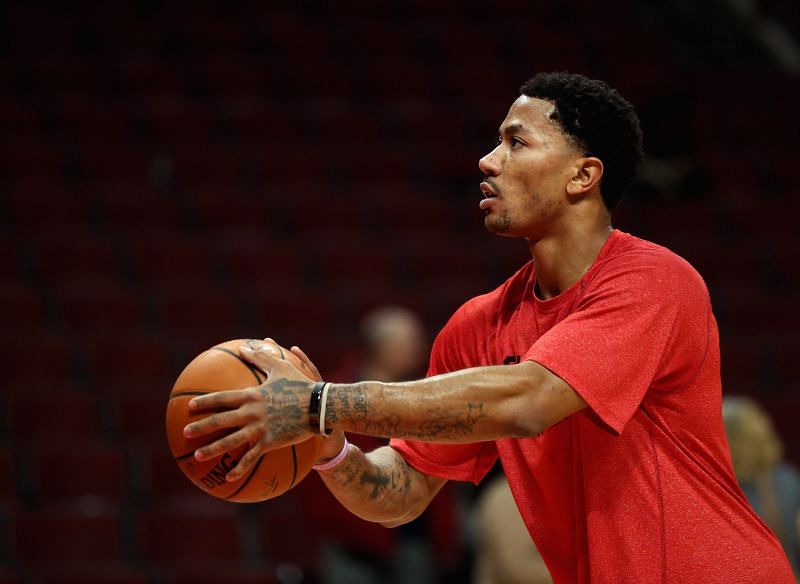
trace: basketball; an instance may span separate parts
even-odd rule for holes
[[[206,350],[189,363],[177,379],[172,389],[166,411],[166,426],[168,442],[173,456],[180,469],[195,485],[210,495],[229,501],[242,503],[263,501],[281,495],[297,484],[308,474],[322,447],[323,438],[316,436],[300,443],[270,451],[263,455],[248,474],[237,481],[229,482],[224,478],[251,446],[245,444],[221,456],[203,461],[195,460],[194,453],[196,449],[215,441],[237,429],[225,429],[210,435],[197,438],[186,438],[183,434],[184,426],[216,412],[209,410],[191,414],[187,404],[193,397],[219,391],[242,389],[260,385],[266,380],[267,374],[239,357],[239,346],[247,340],[240,339],[225,342]],[[273,351],[311,377],[311,372],[301,360],[292,353],[272,342]]]

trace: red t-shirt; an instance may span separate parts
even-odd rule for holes
[[[721,389],[718,332],[706,287],[698,273],[684,260],[664,248],[615,230],[586,274],[566,292],[544,302],[534,295],[534,264],[530,262],[492,293],[474,298],[458,310],[439,335],[432,350],[430,376],[465,368],[534,360],[568,382],[590,407],[561,421],[535,438],[507,439],[464,445],[447,445],[398,440],[390,442],[412,466],[425,473],[454,480],[479,482],[499,456],[524,520],[556,583],[770,583],[795,582],[789,564],[775,536],[750,508],[734,477],[721,415]]]

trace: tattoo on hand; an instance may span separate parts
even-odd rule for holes
[[[299,395],[308,392],[308,382],[281,378],[274,381],[267,381],[260,391],[264,396],[269,398],[265,405],[267,414],[270,421],[269,430],[273,440],[277,440],[293,438],[301,431],[306,429],[306,412],[301,406],[301,401]]]

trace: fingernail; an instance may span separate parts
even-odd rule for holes
[[[192,431],[190,428],[186,427],[185,427],[183,431],[184,436],[186,437],[190,437],[192,433]]]
[[[230,474],[226,476],[226,481],[231,482],[235,481],[238,479]]]
[[[239,349],[243,352],[250,353],[254,352],[254,351],[251,347],[247,346],[243,346]]]
[[[197,404],[195,400],[193,398],[189,403],[189,408],[191,409],[195,409],[197,408]]]
[[[194,456],[198,461],[202,461],[203,460],[203,456],[200,450],[196,451]]]

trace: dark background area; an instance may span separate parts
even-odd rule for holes
[[[163,431],[164,407],[173,380],[194,355],[224,339],[267,336],[304,347],[325,374],[358,352],[358,319],[372,307],[395,302],[419,312],[433,335],[462,302],[499,284],[529,258],[522,242],[491,237],[482,226],[477,159],[491,148],[499,125],[522,82],[539,71],[568,70],[604,79],[632,101],[641,115],[649,158],[641,179],[616,213],[616,226],[671,248],[695,265],[708,283],[720,326],[725,393],[752,394],[770,410],[794,462],[800,460],[798,377],[800,238],[796,174],[800,81],[795,68],[764,41],[762,23],[779,23],[789,39],[799,31],[796,2],[758,2],[756,14],[741,14],[722,1],[702,4],[621,1],[608,8],[589,1],[415,2],[282,3],[31,2],[0,7],[0,451],[0,582],[185,581],[295,581],[299,569],[314,582],[316,559],[290,535],[302,512],[290,495],[255,507],[218,503],[196,492],[170,459]]]

